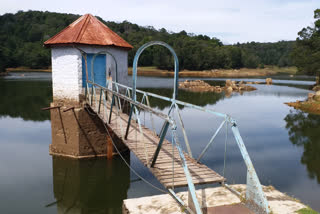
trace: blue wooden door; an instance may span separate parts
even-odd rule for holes
[[[96,56],[94,62],[94,82],[102,86],[106,87],[106,55],[104,54],[100,54]],[[88,74],[88,78],[91,82],[92,81],[91,72],[91,67],[92,61],[94,54],[87,54],[87,58]],[[85,61],[83,57],[82,58],[82,82],[83,82],[82,86],[85,87],[86,85],[86,72]]]

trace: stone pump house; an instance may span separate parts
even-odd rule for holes
[[[133,47],[118,35],[96,18],[89,14],[82,16],[67,27],[44,43],[45,47],[51,48],[52,62],[52,77],[53,99],[50,109],[51,116],[52,142],[49,149],[51,155],[55,155],[76,158],[85,158],[101,156],[106,156],[111,157],[113,149],[107,146],[107,142],[110,142],[110,136],[108,136],[101,121],[88,113],[81,103],[88,73],[88,79],[102,86],[106,86],[107,79],[111,79],[115,81],[117,75],[117,82],[126,85],[128,84],[128,53]],[[92,72],[91,64],[95,65]],[[87,65],[86,67],[85,58],[87,59]],[[117,73],[116,70],[116,62],[117,64]]]
[[[87,14],[82,16],[60,32],[45,42],[43,46],[51,48],[52,62],[52,73],[53,95],[53,100],[74,101],[79,102],[79,95],[82,93],[86,83],[86,69],[84,57],[81,52],[86,54],[87,59],[88,79],[92,81],[91,72],[91,64],[94,55],[100,53],[95,57],[94,64],[94,81],[102,86],[106,86],[106,80],[110,75],[115,81],[115,59],[117,62],[118,70],[117,72],[118,82],[127,85],[128,81],[128,53],[133,47],[118,35],[110,29],[95,17],[90,14]],[[106,54],[106,51],[112,54],[115,58],[113,59],[110,54]]]

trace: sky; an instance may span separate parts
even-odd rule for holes
[[[157,29],[164,28],[172,32],[179,32],[184,30],[190,33],[207,35],[211,37],[217,37],[226,44],[230,44],[248,42],[254,41],[259,42],[274,42],[282,40],[295,40],[298,32],[304,27],[312,25],[313,21],[313,11],[320,7],[320,0],[215,0],[197,0],[193,1],[185,0],[107,0],[50,0],[1,0],[0,5],[0,14],[10,13],[14,13],[20,10],[35,10],[78,14],[82,15],[88,13],[98,16],[107,21],[112,21],[121,22],[125,20],[143,26],[152,26]]]

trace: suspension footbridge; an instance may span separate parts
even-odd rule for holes
[[[242,156],[247,168],[247,186],[245,199],[255,204],[262,213],[269,213],[268,203],[259,180],[240,134],[236,121],[228,115],[178,100],[177,98],[178,90],[178,77],[179,67],[178,58],[175,52],[168,44],[158,41],[147,43],[139,48],[135,56],[133,64],[132,87],[117,83],[117,76],[115,81],[107,80],[107,87],[104,87],[87,78],[85,90],[85,106],[103,121],[107,129],[112,131],[137,157],[153,174],[157,180],[161,183],[171,196],[182,206],[186,207],[186,212],[193,213],[203,213],[197,198],[195,185],[218,183],[236,193],[237,191],[228,186],[224,177],[200,162],[203,156],[214,141],[220,130],[224,127],[231,129]],[[139,57],[144,50],[152,45],[158,45],[166,47],[172,54],[174,58],[174,79],[173,94],[171,98],[136,89],[137,73],[137,69]],[[184,126],[181,110],[181,106],[204,112],[209,115],[214,115],[223,119],[220,125],[214,132],[208,143],[201,153],[197,158],[193,157],[190,145],[196,142],[189,142],[188,136]],[[167,113],[155,109],[150,106],[150,98],[163,100],[170,103],[170,107]],[[184,204],[174,191],[178,187],[187,187],[190,197],[190,205]],[[142,122],[142,112],[149,114],[151,127],[146,127]],[[156,132],[154,121],[156,119],[162,121],[162,127],[159,133]],[[91,63],[91,78],[94,74],[94,63]],[[178,130],[183,134],[182,141],[177,135]],[[129,107],[129,111],[124,111],[124,106]],[[86,60],[86,53],[82,51],[82,55]],[[93,58],[93,62],[95,57],[102,53],[97,53]],[[183,150],[182,144],[184,144],[186,151]],[[104,54],[113,55],[104,51]],[[178,117],[173,117],[174,112]],[[86,69],[87,75],[88,78],[88,69]]]

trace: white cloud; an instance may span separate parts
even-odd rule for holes
[[[251,41],[259,41],[264,42],[268,41],[289,40],[293,40],[297,37],[297,32],[306,26],[311,24],[313,20],[313,12],[320,4],[320,0],[244,0],[240,1],[232,0],[226,0],[222,1],[214,0],[186,1],[178,0],[174,1],[166,0],[159,1],[145,0],[107,1],[109,0],[87,1],[82,0],[74,1],[64,1],[60,0],[50,1],[26,0],[5,0],[1,3],[0,14],[8,12],[15,12],[19,10],[46,10],[50,11],[82,14],[89,13],[100,16],[106,20],[122,22],[121,21],[125,20],[145,26],[153,26],[158,29],[163,27],[170,31],[177,32],[183,30],[198,34],[204,34],[217,37],[227,43],[231,43]]]

